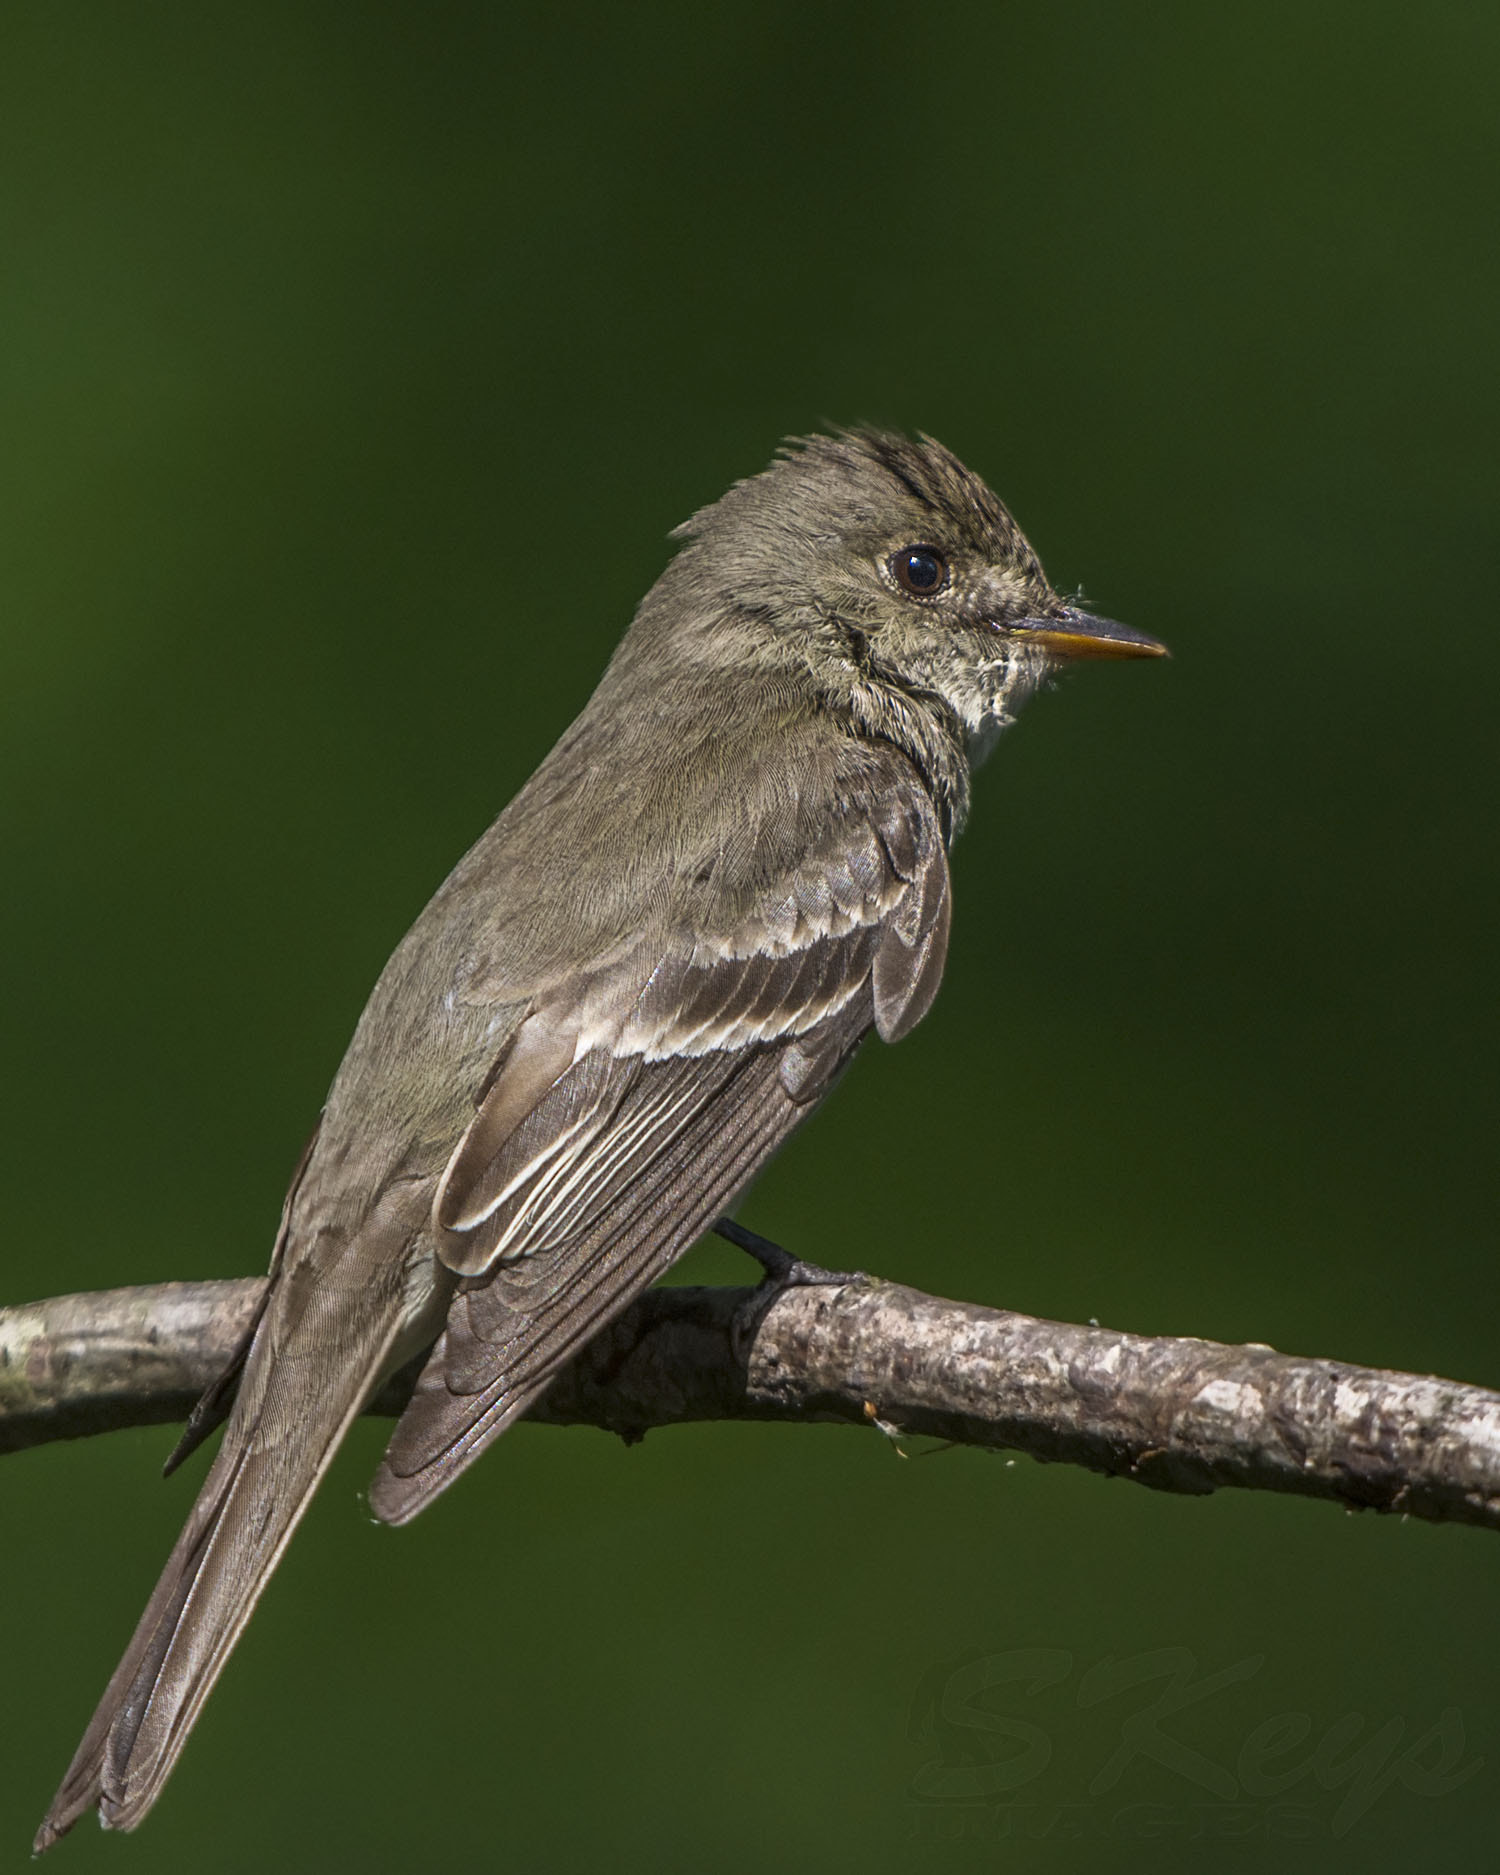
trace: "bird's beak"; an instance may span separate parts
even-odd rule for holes
[[[1057,616],[1026,619],[1007,625],[1006,629],[1025,641],[1040,644],[1055,656],[1069,659],[1167,656],[1167,647],[1149,635],[1117,622],[1097,617],[1074,607],[1064,607]]]

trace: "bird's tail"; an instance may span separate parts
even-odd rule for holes
[[[47,1850],[94,1804],[105,1827],[133,1829],[154,1804],[212,1687],[335,1451],[381,1373],[400,1326],[399,1297],[383,1308],[378,1298],[299,1282],[300,1270],[279,1280],[250,1352],[237,1402],[215,1461],[132,1639],[101,1701],[35,1839],[35,1852]]]

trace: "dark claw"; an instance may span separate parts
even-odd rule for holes
[[[833,1271],[793,1257],[790,1252],[723,1216],[713,1224],[712,1231],[756,1259],[765,1273],[760,1283],[736,1310],[731,1325],[731,1342],[736,1358],[743,1362],[770,1307],[786,1289],[799,1286],[842,1286],[868,1280],[862,1272]]]

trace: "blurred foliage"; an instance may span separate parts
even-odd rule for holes
[[[408,920],[581,704],[682,516],[764,462],[781,434],[862,418],[931,430],[995,482],[1063,585],[1172,644],[1170,666],[1088,669],[1033,706],[988,764],[956,862],[955,951],[938,1009],[899,1051],[876,1046],[747,1200],[745,1220],[816,1258],[1028,1310],[1495,1380],[1495,517],[1499,16],[1489,7],[1011,0],[896,6],[107,5],[13,0],[0,19],[0,825],[9,1296],[262,1268],[285,1180],[370,983]],[[623,1450],[602,1436],[522,1428],[411,1531],[370,1530],[357,1502],[382,1434],[362,1426],[336,1469],[144,1834],[66,1844],[57,1863],[131,1871],[446,1867],[671,1871],[1463,1866],[1494,1856],[1493,1539],[1258,1498],[1184,1502],[966,1452],[902,1462],[875,1434],[706,1427]],[[165,1431],[27,1454],[4,1466],[7,1687],[0,1867],[15,1867],[167,1549],[193,1485],[156,1481]],[[1087,1668],[1182,1649],[1196,1681],[1259,1660],[1141,1734],[1185,1740],[1199,1759],[1118,1751],[1165,1681],[1085,1702]],[[959,1665],[1033,1648],[1071,1663],[1062,1680],[935,1710]],[[1050,1754],[978,1804],[919,1801],[946,1765],[1007,1763],[1027,1724]],[[1306,1715],[1301,1778],[1271,1797],[1232,1768],[1282,1713]],[[688,1279],[742,1279],[722,1246],[688,1259]],[[1448,1708],[1464,1735],[1449,1771],[1430,1729]]]

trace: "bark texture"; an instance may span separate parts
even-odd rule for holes
[[[671,1287],[649,1291],[561,1374],[528,1416],[543,1423],[599,1426],[631,1441],[660,1426],[703,1420],[836,1421],[1075,1464],[1171,1492],[1203,1494],[1225,1486],[1280,1491],[1430,1519],[1500,1527],[1500,1394],[1453,1382],[1192,1339],[1139,1337],[931,1297],[900,1285],[867,1281],[784,1291],[765,1312],[744,1346],[751,1290]],[[180,1421],[233,1353],[260,1297],[262,1278],[227,1282],[174,1283],[72,1296],[0,1311],[0,1452],[125,1426]],[[397,1412],[414,1378],[408,1371],[389,1383],[369,1410]]]

